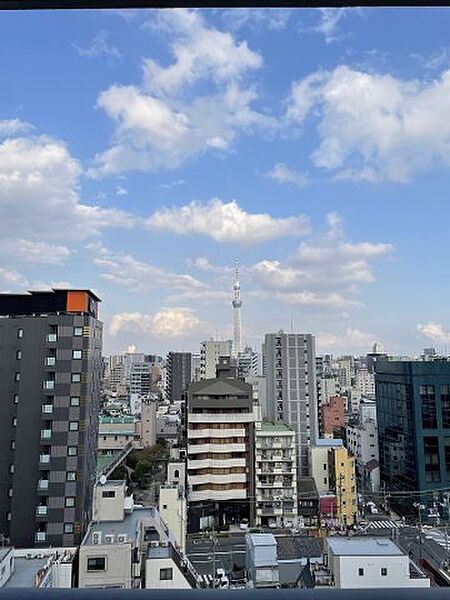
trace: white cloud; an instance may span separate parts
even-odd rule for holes
[[[134,224],[134,219],[122,211],[84,204],[79,199],[79,183],[82,170],[78,161],[72,157],[63,143],[45,136],[7,139],[0,144],[0,211],[2,215],[0,222],[0,254],[3,260],[12,263],[35,263],[60,264],[69,256],[70,244],[96,236],[106,227],[128,227]]]
[[[80,56],[90,58],[96,58],[105,56],[116,59],[121,59],[122,56],[118,49],[111,45],[108,41],[108,33],[102,29],[94,38],[89,45],[85,47],[75,46]]]
[[[281,237],[303,235],[309,231],[309,220],[305,215],[293,216],[284,218],[274,217],[266,213],[250,213],[245,211],[235,201],[225,202],[215,197],[206,204],[195,202],[180,207],[164,208],[151,215],[147,221],[148,227],[155,230],[169,231],[181,235],[198,234],[207,236],[219,242],[225,242],[247,244],[262,242]]]
[[[340,217],[333,212],[327,216],[328,229],[319,239],[301,243],[296,252],[283,262],[276,260],[263,260],[256,263],[251,267],[252,280],[262,288],[276,294],[279,299],[289,304],[295,304],[317,308],[328,306],[337,309],[352,306],[360,306],[361,302],[352,298],[361,285],[375,281],[371,261],[389,254],[393,249],[390,244],[365,242],[355,243],[346,241]]]
[[[138,312],[130,313],[126,312],[113,315],[110,321],[110,332],[112,336],[116,336],[121,330],[135,331],[164,338],[170,337],[173,338],[186,336],[200,329],[204,325],[191,309],[185,308],[164,308],[153,314],[145,314]]]
[[[355,328],[347,328],[342,336],[329,333],[320,333],[317,335],[318,345],[320,352],[340,350],[347,352],[354,350],[369,350],[373,342],[377,337],[370,333],[364,333]]]
[[[441,324],[433,322],[429,322],[425,324],[418,324],[417,329],[421,335],[435,342],[439,342],[445,344],[450,343],[450,331],[445,329]]]
[[[128,195],[128,193],[127,189],[122,186],[118,185],[117,187],[116,185],[116,195],[119,196],[124,196]]]
[[[338,27],[340,22],[346,13],[346,8],[320,8],[320,20],[317,26],[315,27],[315,31],[323,35],[327,44],[337,40],[338,38]]]
[[[96,157],[94,167],[88,172],[93,176],[115,174],[132,169],[146,171],[176,167],[189,158],[204,152],[230,150],[239,134],[257,128],[275,128],[275,121],[252,109],[257,94],[251,87],[242,83],[248,72],[261,68],[261,56],[248,48],[246,42],[238,42],[232,35],[207,26],[199,11],[175,10],[159,14],[150,24],[167,32],[176,40],[170,45],[174,61],[165,67],[151,59],[143,59],[143,82],[141,86],[114,85],[100,94],[97,103],[116,124],[114,143],[109,149]]]
[[[15,119],[0,120],[0,137],[4,137],[11,136],[15,135],[19,133],[24,133],[33,129],[32,125],[17,118],[13,118]]]
[[[13,289],[21,288],[22,289],[28,286],[28,281],[17,270],[13,269],[7,269],[0,266],[0,292],[4,293],[12,290]]]
[[[260,55],[250,49],[245,41],[239,43],[229,32],[223,32],[207,26],[199,12],[180,9],[161,15],[167,27],[174,34],[176,41],[172,42],[171,49],[174,61],[169,67],[163,67],[151,59],[145,59],[144,64],[144,73],[147,89],[151,92],[159,94],[172,94],[179,91],[183,87],[205,78],[221,83],[237,79],[249,70],[257,69],[262,66],[262,59]]]
[[[290,183],[295,185],[299,187],[303,187],[309,183],[309,180],[307,175],[301,172],[293,170],[289,168],[283,163],[276,163],[270,171],[266,173],[266,177],[267,176],[281,184],[286,183]]]
[[[433,81],[401,80],[389,75],[358,71],[345,66],[340,66],[331,72],[317,72],[293,84],[287,114],[288,121],[302,122],[311,111],[318,120],[317,129],[321,143],[312,156],[316,166],[329,170],[338,178],[406,182],[416,173],[440,166],[450,167],[450,122],[447,117],[450,109],[450,71],[445,71],[440,78]]]
[[[202,290],[206,287],[204,283],[188,274],[179,274],[165,270],[145,262],[139,261],[132,256],[127,254],[120,254],[109,252],[106,248],[101,248],[99,255],[94,260],[94,264],[101,269],[101,277],[106,280],[126,288],[127,290],[135,292],[145,292],[151,290],[176,290],[180,292],[187,292],[191,291]]]
[[[244,27],[255,28],[266,26],[269,30],[276,31],[284,31],[292,14],[292,10],[285,8],[278,9],[274,8],[269,8],[259,9],[253,8],[249,9],[241,8],[234,8],[230,10],[225,10],[221,13],[227,25],[234,30],[238,30]]]

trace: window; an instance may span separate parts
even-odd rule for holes
[[[160,569],[160,580],[172,580],[173,578],[173,569],[171,568],[162,568],[164,569]]]
[[[76,396],[72,396],[70,399],[70,406],[75,407],[81,406],[80,405],[80,397]]]
[[[76,479],[76,472],[74,471],[67,471],[66,474],[66,481],[75,481]]]
[[[179,478],[180,476],[179,471],[177,468],[174,472],[174,478]]]
[[[12,474],[14,474],[15,470],[15,468],[14,464],[10,464],[9,471]]]
[[[68,508],[73,508],[75,505],[75,497],[66,497],[65,500],[65,507]]]
[[[81,381],[81,373],[72,373],[71,378],[72,383],[80,383]]]
[[[103,491],[102,493],[102,497],[105,498],[115,498],[115,491]]]
[[[14,404],[18,404],[19,402],[19,396],[18,394],[14,394],[13,397],[13,402]]]
[[[16,354],[16,358],[17,360],[21,360],[22,356],[22,350],[17,350]]]
[[[426,482],[439,482],[440,480],[439,446],[437,437],[423,437],[424,449],[424,458],[425,478]]]
[[[163,509],[166,510],[167,510],[167,504],[163,504]]]
[[[358,576],[362,577],[363,575],[364,577],[364,570],[363,568],[359,568],[358,571]]]
[[[386,567],[382,567],[381,570],[381,576],[387,576],[388,572],[387,568]]]
[[[450,428],[450,385],[442,385],[440,390],[441,400],[442,427],[446,428]]]
[[[78,431],[79,429],[79,425],[78,421],[70,421],[69,424],[69,431]]]
[[[20,374],[21,373],[17,372],[15,374],[15,381],[20,381]]]
[[[72,353],[72,358],[78,360],[82,358],[82,351],[80,350],[73,350]]]
[[[14,440],[12,440],[11,443],[11,450],[15,450],[16,445]]]
[[[420,388],[421,410],[422,412],[422,427],[435,429],[437,427],[437,423],[435,397],[434,385],[421,385]]]
[[[73,523],[64,523],[64,533],[67,534],[73,534],[74,531],[74,527]]]
[[[68,456],[77,456],[78,452],[78,450],[77,446],[68,446],[68,452],[67,450]]]
[[[106,557],[91,557],[87,559],[87,571],[105,571],[106,569]]]
[[[20,327],[17,331],[17,338],[21,339],[22,337],[23,339],[24,334],[24,330],[21,328]]]
[[[83,327],[77,326],[78,327],[74,327],[73,333],[74,337],[81,337],[83,334]]]
[[[15,427],[17,426],[17,418],[15,417],[13,417],[12,422],[12,426]]]

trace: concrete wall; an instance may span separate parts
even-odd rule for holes
[[[187,515],[186,499],[180,493],[179,487],[160,487],[159,508],[160,516],[170,531],[174,536],[178,545],[184,554],[185,550]]]
[[[171,558],[155,558],[151,559],[147,559],[145,569],[145,589],[191,589],[191,587],[174,562]],[[160,580],[160,569],[172,568],[172,574],[173,578],[170,580]]]
[[[429,587],[430,583],[429,579],[409,579],[409,558],[406,556],[372,556],[368,557],[360,556],[340,556],[333,559],[333,571],[337,588],[343,589],[384,588],[425,587]],[[381,573],[381,568],[387,568],[387,575],[382,577]],[[359,577],[358,573],[361,567],[364,571],[364,575]]]
[[[87,546],[80,546],[79,565],[79,588],[98,588],[111,587],[130,588],[132,584],[132,551],[131,544],[128,543],[122,544],[107,544]],[[87,571],[88,558],[96,558],[99,557],[106,557],[106,565],[104,571]]]
[[[93,521],[122,521],[124,517],[125,481],[121,485],[116,482],[113,484],[107,482],[103,485],[99,484],[95,487],[94,494]],[[109,496],[114,493],[114,497]]]

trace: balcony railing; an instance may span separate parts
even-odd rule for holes
[[[45,542],[47,538],[47,536],[46,532],[36,532],[35,535],[35,542]]]
[[[53,413],[53,405],[51,404],[43,404],[42,407],[42,413],[46,414],[50,414]]]
[[[46,357],[45,360],[45,365],[48,366],[52,366],[56,365],[56,357]]]
[[[43,389],[46,390],[54,390],[55,386],[55,381],[53,380],[47,380],[43,382]]]
[[[46,516],[48,513],[48,507],[45,505],[39,505],[41,506],[37,506],[36,512],[37,516]]]
[[[41,432],[41,439],[49,439],[51,436],[51,429],[42,429]]]
[[[48,342],[57,342],[57,334],[55,333],[49,333],[48,335],[47,333],[46,340]]]
[[[48,490],[49,484],[49,480],[45,479],[42,479],[38,481],[38,490]]]
[[[50,454],[41,454],[39,460],[40,463],[44,464],[48,464],[50,461]]]

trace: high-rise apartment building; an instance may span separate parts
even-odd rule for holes
[[[167,358],[167,397],[171,403],[181,401],[182,397],[186,390],[192,379],[192,354],[187,352],[169,352]]]
[[[255,424],[255,485],[256,507],[256,525],[281,527],[295,524],[298,512],[297,501],[297,468],[295,432],[282,422],[274,423],[263,421]]]
[[[290,426],[296,433],[298,448],[298,476],[309,476],[308,446],[318,435],[318,419],[316,402],[315,339],[311,334],[279,332],[275,334],[265,334],[264,357],[267,386],[267,406],[268,418],[273,421],[282,421]]]
[[[375,378],[381,479],[390,489],[405,491],[423,491],[450,487],[450,361],[377,361]]]
[[[91,516],[92,492],[95,481],[98,426],[98,412],[102,366],[102,325],[97,316],[98,297],[92,292],[85,290],[54,290],[27,294],[0,294],[0,532],[16,547],[30,547],[35,545],[72,546],[80,543]]]
[[[231,357],[233,342],[230,340],[215,341],[217,340],[210,339],[201,343],[200,354],[200,380],[211,379],[216,378],[216,370],[220,357]]]
[[[188,391],[187,416],[187,431],[189,522],[191,530],[196,530],[210,525],[214,518],[216,525],[225,523],[238,522],[243,518],[252,518],[251,510],[254,505],[254,422],[252,386],[236,378],[235,369],[230,368],[230,358],[221,358],[218,368],[218,378],[192,383]]]

